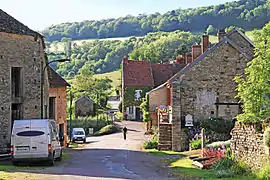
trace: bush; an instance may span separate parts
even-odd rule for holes
[[[118,126],[114,125],[108,125],[102,128],[97,132],[93,135],[95,135],[99,136],[100,135],[106,135],[115,133],[120,131],[121,130]]]
[[[264,143],[269,149],[270,147],[270,128],[267,128],[264,133]]]
[[[259,171],[256,175],[257,179],[260,180],[270,180],[270,164],[269,163],[265,165],[259,170]]]
[[[232,170],[230,169],[227,169],[223,170],[217,170],[215,173],[216,177],[219,178],[229,178],[234,176],[234,174]]]
[[[143,147],[145,149],[157,149],[158,147],[158,140],[156,139],[155,139],[148,141],[144,142]]]
[[[202,144],[202,140],[200,139],[196,140],[194,140],[190,141],[191,149],[193,150],[200,149]]]
[[[235,175],[245,175],[249,174],[250,171],[246,164],[240,161],[238,162],[233,161],[231,158],[225,157],[227,158],[221,158],[213,167],[217,177],[220,178],[232,177]]]
[[[218,171],[219,170],[231,169],[231,168],[235,163],[232,159],[228,158],[221,158],[214,166],[214,170]]]
[[[214,142],[205,146],[208,148],[211,148],[209,147],[216,148],[221,148],[222,146],[226,147],[230,147],[231,142],[230,141],[231,140],[226,141],[220,141]]]
[[[235,121],[233,120],[226,120],[219,118],[212,118],[214,117],[207,119],[201,121],[200,124],[201,127],[206,129],[209,130],[219,133],[230,133],[234,126]]]
[[[244,175],[248,174],[250,170],[246,164],[244,162],[240,161],[238,162],[236,162],[232,167],[232,169],[235,175]]]

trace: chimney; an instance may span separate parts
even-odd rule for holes
[[[201,54],[202,50],[201,49],[201,45],[193,45],[192,48],[192,62],[196,60]]]
[[[207,50],[209,46],[209,35],[205,34],[202,36],[202,52],[203,54],[206,50],[207,52]]]
[[[186,55],[185,60],[186,60],[185,64],[193,63],[192,62],[192,54],[190,53],[186,53]]]
[[[128,56],[124,56],[123,61],[128,61],[129,56],[128,58]]]
[[[221,41],[226,35],[225,29],[219,29],[218,34],[218,41]]]

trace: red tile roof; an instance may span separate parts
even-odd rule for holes
[[[156,87],[167,81],[169,79],[176,73],[181,70],[184,66],[183,64],[149,64],[148,61],[142,60],[130,60],[124,59],[123,62],[123,74],[124,86],[127,87]]]
[[[147,61],[131,60],[124,59],[123,62],[123,77],[124,87],[139,87],[137,88],[146,87],[154,87],[154,84],[153,77],[150,65]]]
[[[151,64],[152,70],[154,81],[155,86],[157,86],[165,82],[172,76],[173,76],[173,65],[171,64]]]

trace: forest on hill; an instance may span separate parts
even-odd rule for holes
[[[233,25],[248,30],[252,30],[256,28],[260,29],[263,26],[270,20],[270,0],[238,0],[240,1],[231,2],[219,5],[186,9],[178,9],[170,11],[164,14],[157,13],[148,15],[142,14],[135,16],[127,15],[127,16],[114,19],[107,19],[99,21],[92,20],[80,22],[64,23],[52,26],[47,28],[41,32],[46,38],[47,41],[60,41],[63,37],[70,38],[73,40],[86,39],[97,39],[113,37],[143,36],[150,32],[155,32],[159,31],[170,32],[177,30],[196,32],[202,32],[210,26],[219,29]]]
[[[129,54],[131,59],[146,59],[153,63],[163,63],[176,59],[177,56],[185,53],[191,51],[191,47],[192,45],[201,41],[200,35],[196,35],[189,32],[176,31],[174,32],[161,32],[149,33],[144,37],[131,37],[126,40],[103,40],[83,41],[80,43],[72,42],[71,39],[63,38],[61,43],[64,47],[62,52],[56,49],[58,48],[49,48],[52,47],[57,46],[57,43],[46,42],[47,49],[54,49],[54,52],[47,51],[48,57],[50,59],[55,59],[68,57],[73,60],[69,63],[65,63],[53,64],[52,66],[57,72],[66,77],[73,76],[80,73],[81,69],[90,69],[93,73],[98,74],[115,71],[119,69],[121,64],[122,58]]]

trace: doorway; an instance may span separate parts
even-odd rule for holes
[[[136,107],[136,121],[142,121],[142,113],[139,107]]]

